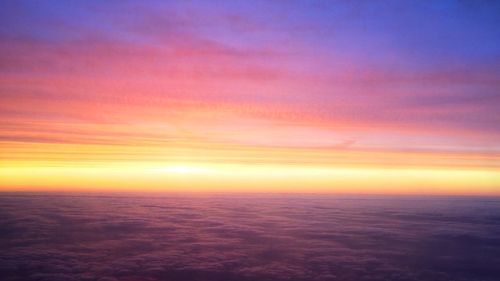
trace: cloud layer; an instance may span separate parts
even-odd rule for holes
[[[0,275],[2,280],[271,280],[493,280],[499,276],[500,240],[498,234],[500,230],[499,203],[497,198],[393,197],[368,197],[297,195],[179,195],[61,194],[13,194],[3,194],[0,200]]]

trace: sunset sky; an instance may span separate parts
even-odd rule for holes
[[[500,1],[328,1],[2,1],[0,5],[0,191],[176,191],[293,192],[465,194],[500,195]]]

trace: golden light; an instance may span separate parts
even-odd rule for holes
[[[119,162],[107,162],[69,165],[65,163],[57,164],[53,163],[49,164],[25,162],[0,167],[0,185],[15,190],[33,191],[50,189],[56,191],[74,190],[85,191],[119,190],[140,191],[176,191],[204,192],[208,191],[225,192],[297,192],[350,193],[459,194],[499,194],[500,172],[496,169],[480,169],[442,168],[438,169],[421,167],[403,168],[345,167],[330,165],[316,165],[258,164],[228,164],[203,162],[195,163]]]
[[[151,168],[155,171],[161,173],[183,174],[200,174],[213,172],[213,170],[206,167],[197,166],[190,164],[186,164],[188,165],[178,165],[168,166],[156,168]]]

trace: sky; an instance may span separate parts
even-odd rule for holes
[[[0,14],[0,191],[170,191],[399,193],[500,195],[500,3],[496,1],[2,1]]]

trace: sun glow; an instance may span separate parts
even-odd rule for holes
[[[194,163],[182,163],[126,162],[115,162],[97,163],[82,165],[32,163],[27,162],[0,167],[0,185],[9,187],[13,190],[35,191],[40,190],[67,191],[70,185],[71,190],[88,191],[118,190],[137,191],[163,191],[270,192],[381,193],[434,194],[499,194],[498,187],[500,180],[500,172],[495,169],[481,169],[408,167],[376,168],[377,167],[294,164],[250,164]]]
[[[189,165],[177,165],[154,168],[153,169],[161,173],[184,174],[201,174],[213,172],[214,171],[206,167],[202,167],[188,164]]]

